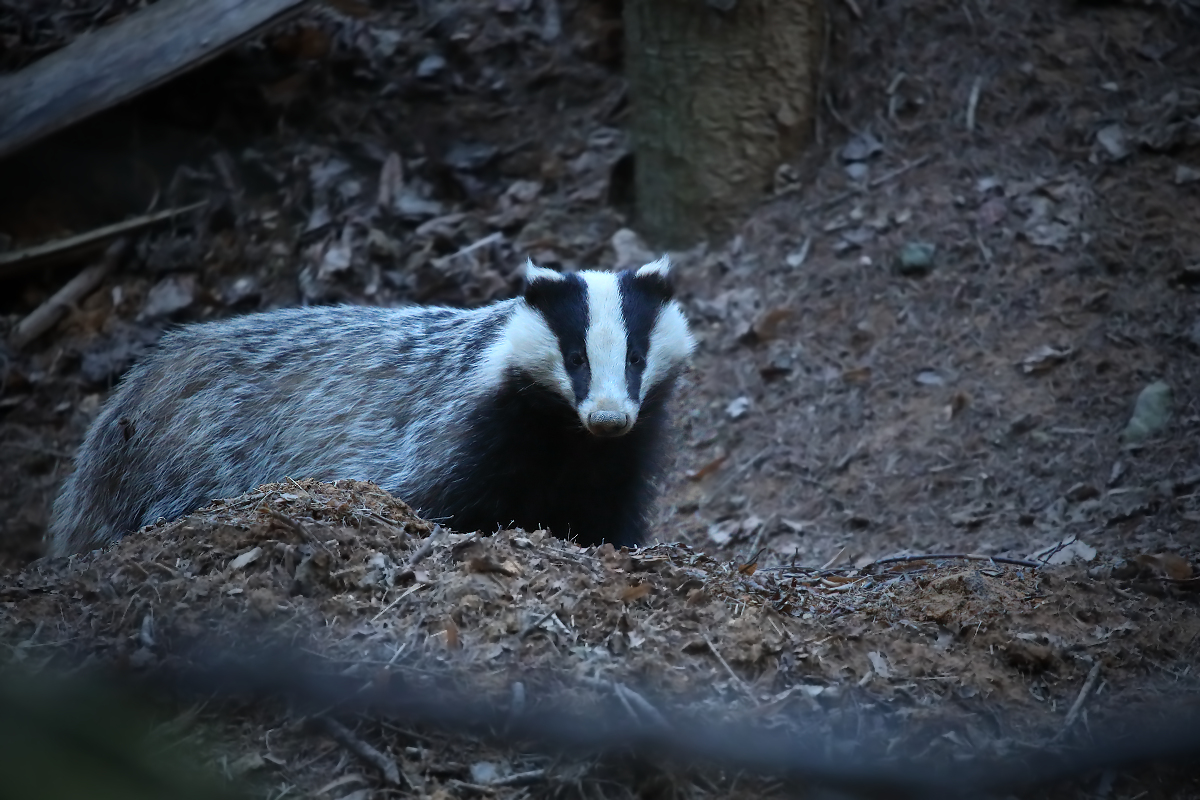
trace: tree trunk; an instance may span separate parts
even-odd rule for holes
[[[820,0],[625,0],[626,69],[632,106],[636,206],[639,227],[648,240],[659,246],[685,246],[731,230],[742,212],[769,188],[778,165],[796,156],[809,139],[815,108],[815,75],[820,38]]]

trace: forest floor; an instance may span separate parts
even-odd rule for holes
[[[288,633],[347,674],[421,676],[438,667],[509,698],[518,679],[554,698],[588,680],[585,702],[646,713],[638,698],[688,697],[687,709],[787,727],[820,710],[823,736],[884,744],[888,753],[978,759],[1034,752],[1052,742],[1075,753],[1132,713],[1195,698],[1200,537],[1200,22],[1184,3],[831,3],[814,146],[730,237],[672,255],[699,349],[676,399],[677,444],[651,546],[633,553],[579,549],[540,532],[448,533],[406,568],[431,527],[368,484],[277,484],[70,561],[36,561],[54,494],[89,423],[116,379],[169,325],[302,302],[481,304],[514,293],[524,258],[564,269],[632,264],[655,256],[631,234],[619,3],[540,0],[376,5],[342,0],[129,104],[0,163],[0,248],[20,248],[157,208],[208,205],[136,238],[133,256],[58,327],[0,364],[0,630],[17,660],[36,667],[88,657],[136,671],[171,662],[186,644],[248,622]],[[517,795],[758,795],[790,787],[721,770],[641,773],[363,720],[355,732],[400,765],[402,786],[361,763],[342,742],[276,710],[201,714],[217,734],[212,759],[265,796]],[[0,20],[0,69],[12,71],[137,4],[76,0],[68,11],[28,0]],[[1111,768],[1056,796],[1197,797],[1200,778]],[[1,278],[0,332],[7,332],[72,275],[66,266]],[[1149,388],[1171,411],[1141,437],[1127,431],[1139,395]]]

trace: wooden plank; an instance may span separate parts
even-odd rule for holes
[[[310,0],[162,0],[102,29],[80,36],[70,44],[13,74],[0,77],[0,158],[80,120],[133,97],[198,66],[299,12]]]

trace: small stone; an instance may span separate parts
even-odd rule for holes
[[[858,162],[852,162],[845,167],[846,174],[851,180],[858,181],[864,181],[869,174],[869,168],[866,163]]]
[[[431,54],[422,59],[415,70],[418,78],[427,79],[435,76],[445,68],[447,63],[445,58],[437,54]]]
[[[936,251],[936,245],[925,242],[908,242],[901,247],[896,259],[896,269],[899,274],[911,277],[918,277],[926,275],[932,270],[934,258]]]
[[[194,302],[196,291],[196,278],[189,274],[167,276],[156,284],[149,292],[142,313],[143,317],[150,318],[165,317],[188,307]]]
[[[1200,181],[1200,170],[1189,166],[1180,164],[1175,167],[1174,174],[1174,183],[1178,185],[1188,184]]]
[[[1157,381],[1147,386],[1139,393],[1131,419],[1120,435],[1121,441],[1126,444],[1138,443],[1164,430],[1171,416],[1172,398],[1171,386],[1162,381]]]
[[[1113,160],[1120,160],[1128,156],[1130,152],[1126,135],[1121,125],[1113,123],[1099,130],[1096,135],[1096,140]]]
[[[502,777],[501,771],[498,765],[491,762],[479,761],[470,765],[470,773],[472,781],[477,784],[487,785],[496,781]]]
[[[751,404],[750,399],[745,396],[741,396],[730,402],[726,409],[726,413],[729,418],[733,420],[738,420],[744,417],[748,414]]]
[[[855,162],[864,161],[877,154],[883,150],[883,145],[876,137],[869,132],[864,132],[851,138],[842,149],[840,154],[842,159],[847,162]]]

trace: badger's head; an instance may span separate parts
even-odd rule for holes
[[[598,437],[617,437],[629,432],[635,424],[642,404],[652,390],[673,379],[695,346],[680,306],[673,300],[669,259],[665,257],[638,269],[615,273],[590,271],[565,274],[526,263],[524,295],[490,355],[493,365],[504,370],[516,369],[573,405],[584,428]]]

